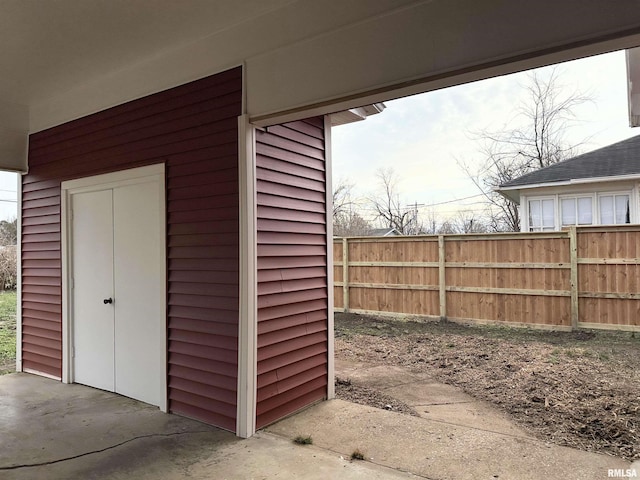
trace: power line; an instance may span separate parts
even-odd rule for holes
[[[454,203],[474,198],[480,197],[484,197],[485,195],[481,193],[482,194],[471,195],[473,196],[464,197],[447,201],[440,202],[436,203],[428,204],[423,203],[417,204],[416,203],[407,205],[407,207],[415,207],[413,208],[420,207],[418,208],[426,207],[430,207]]]
[[[483,213],[487,212],[487,209],[475,208],[474,209],[456,210],[445,210],[436,212],[437,215],[447,215],[461,213]]]
[[[467,211],[482,211],[486,209],[490,204],[477,203],[460,205],[460,209],[451,210],[453,209],[443,210],[435,209],[433,210],[439,213],[448,212],[455,212],[459,211],[463,209]],[[375,209],[364,207],[357,207],[352,210],[359,212],[363,212],[375,214],[380,213]],[[404,210],[403,209],[402,213],[409,212],[415,210],[415,208],[408,208]]]

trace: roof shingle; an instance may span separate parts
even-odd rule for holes
[[[527,174],[512,180],[500,186],[500,188],[521,186],[568,181],[578,179],[607,177],[640,174],[640,135],[633,137],[569,159]]]

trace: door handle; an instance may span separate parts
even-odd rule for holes
[[[111,304],[113,303],[113,299],[111,298],[107,298],[109,299],[104,299],[103,302],[106,306],[107,304]]]

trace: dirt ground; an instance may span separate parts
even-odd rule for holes
[[[640,334],[598,331],[554,332],[494,326],[468,326],[446,321],[417,322],[381,317],[335,313],[336,357],[375,364],[399,365],[415,372],[425,373],[444,383],[460,387],[470,395],[489,402],[511,415],[515,422],[537,437],[561,445],[608,454],[631,460],[640,458]],[[410,414],[412,409],[363,385],[354,385],[347,379],[338,379],[335,392],[339,398]]]

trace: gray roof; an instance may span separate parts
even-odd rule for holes
[[[605,177],[640,174],[640,135],[636,136],[572,158],[530,173],[526,174],[500,186],[502,188],[568,181],[578,179]]]

